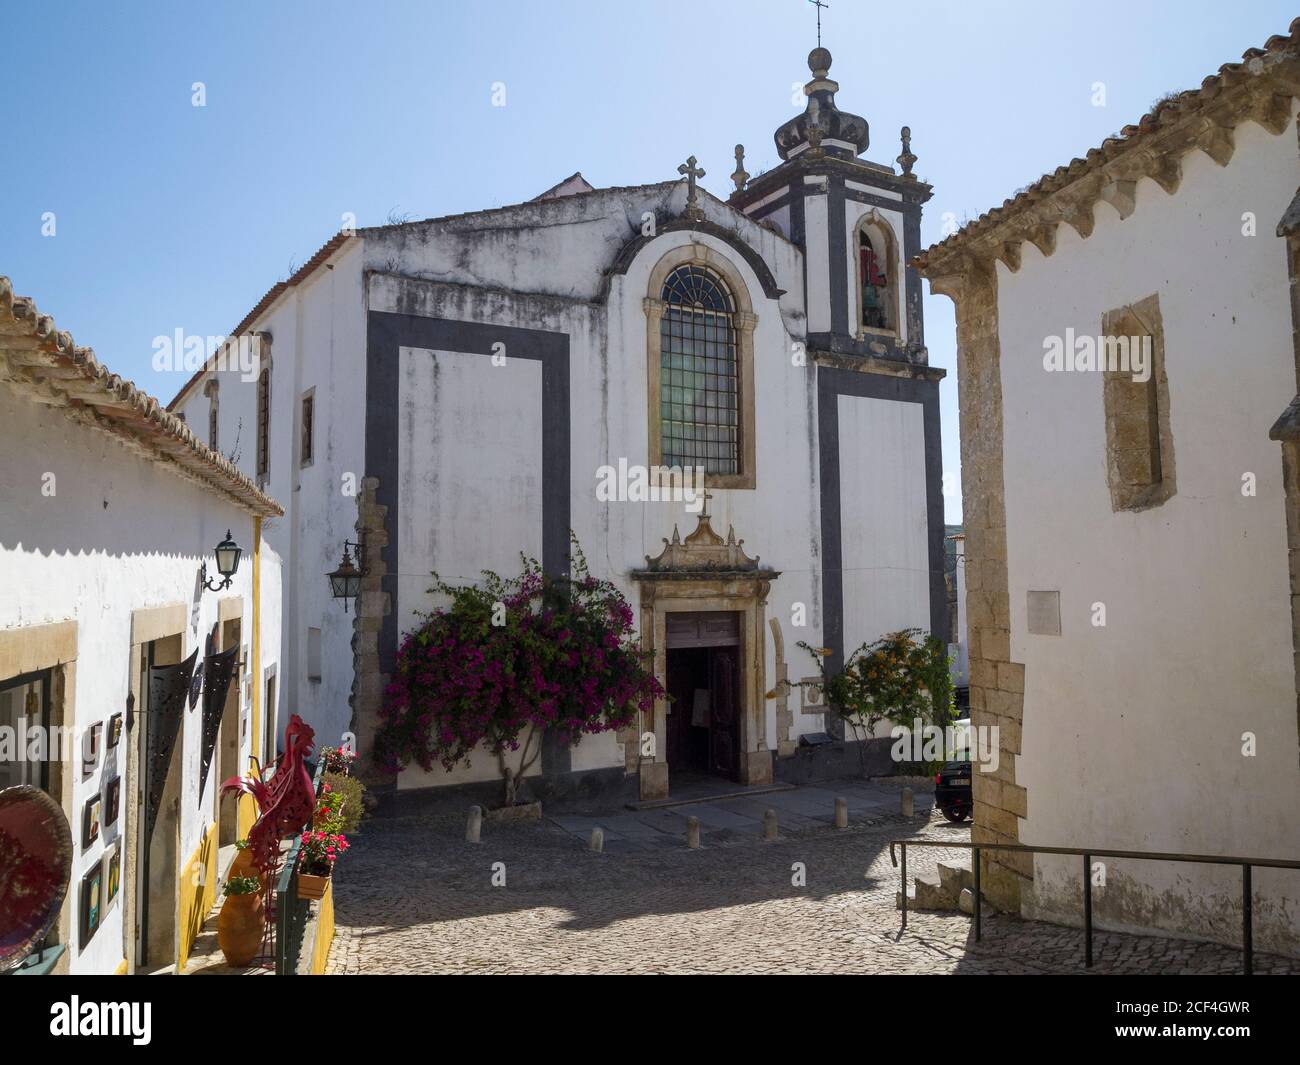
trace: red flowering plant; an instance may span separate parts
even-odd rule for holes
[[[319,755],[320,760],[325,762],[325,772],[348,775],[356,757],[355,752],[344,746],[338,747],[321,747]]]
[[[452,586],[436,578],[431,592],[450,597],[450,604],[424,615],[421,623],[404,637],[385,698],[376,746],[377,759],[388,771],[397,772],[413,761],[427,771],[437,762],[450,772],[457,764],[469,765],[472,753],[481,747],[496,758],[504,784],[504,805],[516,805],[520,780],[540,755],[542,735],[548,732],[561,744],[576,743],[582,735],[626,727],[642,712],[649,712],[664,690],[645,665],[633,629],[633,611],[615,585],[592,577],[575,539],[570,576],[558,577],[544,573],[537,561],[522,556],[522,574],[509,580],[487,570],[477,586]]]
[[[327,832],[319,829],[312,829],[302,832],[301,841],[300,873],[318,876],[329,876],[336,860],[349,849],[349,844],[344,834]]]
[[[336,791],[328,784],[323,784],[321,791],[318,795],[313,818],[313,827],[317,829],[323,829],[329,832],[337,832],[342,825],[341,809],[344,797],[341,793]]]

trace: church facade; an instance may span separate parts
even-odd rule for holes
[[[927,366],[919,275],[905,264],[920,250],[920,213],[932,190],[915,176],[906,128],[898,168],[867,161],[867,121],[838,109],[828,50],[811,53],[806,109],[775,132],[781,165],[751,181],[736,147],[735,191],[724,201],[701,189],[694,157],[680,168],[685,180],[595,190],[578,174],[531,201],[494,210],[338,233],[291,279],[274,287],[231,335],[259,341],[255,375],[209,363],[170,405],[286,505],[285,519],[269,523],[265,536],[285,562],[281,691],[325,743],[352,732],[365,759],[402,634],[433,604],[431,575],[472,582],[485,570],[517,574],[521,551],[554,573],[568,572],[572,531],[594,574],[617,583],[636,613],[642,646],[670,695],[632,729],[587,737],[570,748],[547,743],[530,781],[535,794],[616,790],[646,798],[666,797],[683,775],[710,774],[749,784],[860,770],[859,752],[819,701],[815,658],[798,644],[827,648],[832,671],[861,643],[913,626],[947,639],[938,389],[944,371]],[[495,758],[447,773],[407,769],[394,783],[399,790],[498,782]],[[327,580],[346,545],[363,571],[354,613],[333,597]],[[642,473],[685,471],[676,498],[645,498]],[[887,741],[869,749],[887,760]]]

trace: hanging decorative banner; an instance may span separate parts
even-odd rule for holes
[[[205,661],[205,686],[203,694],[201,768],[199,799],[201,805],[207,776],[214,753],[228,691],[236,670],[239,648],[237,644],[227,651],[208,655]]]
[[[145,771],[147,784],[144,840],[150,839],[161,803],[171,757],[179,733],[183,713],[198,655],[197,647],[183,663],[149,668],[149,700],[146,713],[148,756]]]

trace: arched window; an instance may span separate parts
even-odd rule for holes
[[[897,328],[891,318],[894,310],[890,305],[891,288],[888,273],[892,269],[884,254],[886,249],[874,242],[866,227],[859,229],[859,275],[861,290],[861,325],[866,328],[892,331]]]
[[[902,340],[905,336],[900,299],[900,279],[902,263],[894,225],[877,209],[871,208],[859,216],[856,231],[858,324],[857,331],[859,336],[884,333]]]
[[[664,306],[660,326],[660,403],[661,455],[664,466],[703,466],[707,475],[738,475],[741,470],[740,368],[737,354],[736,307],[731,292],[721,277],[701,265],[691,264],[676,267],[665,280],[660,297]]]

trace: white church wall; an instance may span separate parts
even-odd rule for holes
[[[831,314],[828,203],[825,195],[808,195],[805,199],[805,240],[807,261],[806,278],[806,299],[807,329],[809,333],[823,333],[831,330]]]
[[[768,299],[753,269],[731,246],[708,234],[666,233],[639,252],[624,276],[616,279],[610,293],[609,348],[626,353],[607,367],[610,416],[607,441],[595,452],[613,465],[624,455],[631,463],[648,463],[646,319],[641,301],[648,293],[649,275],[663,255],[694,240],[724,258],[744,281],[757,321],[754,334],[755,376],[756,488],[712,491],[712,526],[724,536],[731,525],[749,553],[783,574],[772,583],[766,610],[782,624],[786,658],[792,679],[813,673],[813,664],[795,644],[802,639],[817,645],[821,638],[820,572],[816,561],[820,516],[814,441],[812,367],[791,358],[793,342],[777,301]],[[677,503],[640,504],[611,504],[594,517],[606,527],[606,550],[615,573],[643,567],[647,556],[658,556],[675,523],[684,537],[695,528],[696,518]],[[770,258],[779,287],[798,292],[801,287],[802,260],[791,248],[791,254]],[[766,673],[770,685],[775,675],[775,647],[770,632],[764,632]],[[764,705],[768,746],[775,748],[775,702]],[[793,736],[820,729],[820,718],[797,716]],[[624,590],[633,604],[639,601],[639,591],[630,587]],[[796,613],[807,622],[802,629],[791,624]]]
[[[124,444],[0,388],[0,446],[7,460],[0,467],[0,580],[0,630],[77,621],[74,697],[66,723],[80,730],[125,712],[130,686],[133,610],[184,603],[188,609],[183,653],[204,652],[204,642],[217,618],[221,598],[243,597],[242,637],[246,648],[251,640],[253,518],[236,506],[126,449]],[[122,850],[122,888],[88,945],[79,944],[79,880],[103,859],[106,847],[125,847],[128,811],[135,807],[124,786],[117,823],[102,826],[98,839],[88,848],[82,847],[82,810],[92,795],[104,795],[108,780],[125,776],[129,744],[139,737],[143,719],[137,718],[134,737],[126,732],[115,748],[102,737],[94,770],[83,774],[80,747],[63,764],[72,781],[74,860],[69,898],[72,909],[70,964],[72,973],[111,972],[134,949],[122,927],[126,896],[136,886],[127,881],[127,854]],[[219,765],[215,759],[200,797],[201,710],[185,710],[179,744],[180,861],[194,854],[212,820]],[[199,566],[207,561],[209,577],[215,576],[212,551],[229,529],[246,553],[230,589],[218,594],[200,588]],[[275,621],[279,597],[278,558],[263,548],[263,618]],[[275,662],[276,642],[273,635],[263,643],[263,661]],[[54,475],[52,496],[40,491],[45,473]],[[241,742],[241,764],[251,752],[247,738]]]
[[[1288,813],[1300,804],[1287,554],[1280,452],[1266,434],[1295,388],[1284,244],[1271,233],[1295,192],[1295,130],[1274,137],[1248,121],[1234,130],[1235,154],[1225,168],[1196,151],[1182,158],[1183,181],[1172,198],[1149,180],[1138,181],[1136,211],[1123,221],[1109,205],[1097,205],[1095,231],[1086,242],[1067,226],[1058,227],[1056,253],[1047,259],[1026,242],[1020,272],[998,271],[1011,659],[1027,666],[1022,751],[1015,768],[1029,801],[1019,838],[1029,843],[1285,857],[1300,853],[1300,829]],[[1163,325],[1177,491],[1165,504],[1144,512],[1113,512],[1106,478],[1106,434],[1100,373],[1045,373],[1044,339],[1072,329],[1096,337],[1106,311],[1158,294]],[[1109,888],[1096,893],[1099,919],[1184,929],[1190,918],[1232,942],[1239,934],[1240,872],[1197,865],[1109,862]],[[1290,873],[1255,870],[1255,945],[1300,950],[1300,885]],[[1074,862],[1039,856],[1028,911],[1077,921],[1079,878]],[[1059,590],[1062,636],[1029,635],[1026,592]],[[1242,236],[1243,209],[1256,213],[1258,236]],[[1257,736],[1257,754],[1243,758],[1243,735]],[[1257,477],[1257,496],[1242,495],[1247,472]],[[1105,627],[1093,625],[1094,604],[1105,604]]]
[[[930,631],[930,578],[923,408],[921,404],[842,395],[838,397],[840,457],[840,490],[845,656],[888,633],[914,627]],[[888,726],[882,726],[876,735],[889,735]]]

